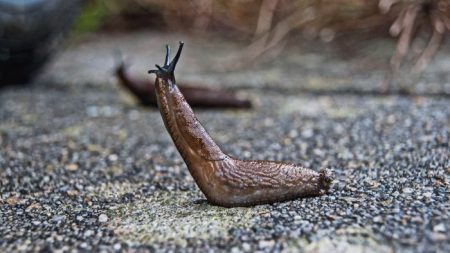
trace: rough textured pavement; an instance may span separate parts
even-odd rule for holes
[[[139,33],[129,35],[99,35],[71,45],[49,66],[39,83],[26,87],[4,88],[0,93],[0,252],[25,251],[124,251],[205,250],[290,252],[450,252],[450,204],[449,197],[450,59],[449,48],[445,48],[416,85],[411,85],[406,78],[398,82],[416,95],[380,95],[386,58],[392,50],[392,41],[352,44],[356,49],[347,54],[320,44],[289,48],[279,60],[228,73],[217,71],[217,60],[238,51],[239,45],[214,39],[192,39],[185,36],[150,33]],[[242,95],[251,97],[256,104],[255,110],[195,110],[198,117],[225,152],[240,158],[287,160],[318,170],[325,167],[334,170],[336,179],[329,195],[249,208],[224,208],[208,205],[195,184],[164,128],[158,110],[137,105],[115,82],[111,75],[113,49],[120,48],[133,64],[133,72],[142,76],[153,64],[162,62],[164,43],[169,42],[175,45],[180,38],[187,43],[177,73],[177,80],[196,81],[232,89],[241,89]]]

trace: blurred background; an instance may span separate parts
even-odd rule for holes
[[[259,62],[262,57],[269,55],[267,60],[275,59],[280,54],[287,43],[296,44],[305,40],[315,43],[327,43],[340,50],[343,55],[349,55],[361,45],[350,42],[354,41],[365,43],[378,38],[389,38],[397,42],[389,61],[391,70],[396,73],[404,64],[415,74],[422,72],[437,52],[445,36],[450,29],[450,10],[448,1],[434,0],[331,0],[312,1],[304,0],[291,1],[281,0],[212,1],[206,0],[182,1],[164,1],[134,0],[125,4],[123,1],[110,2],[94,1],[90,3],[91,22],[89,27],[87,23],[79,23],[78,30],[99,28],[105,31],[119,31],[150,28],[171,31],[182,31],[201,36],[215,36],[230,40],[242,42],[245,46],[239,57],[226,66],[240,67],[245,64]],[[102,15],[105,19],[95,22],[95,14],[99,20]]]
[[[16,1],[1,0],[0,5],[3,13],[1,61],[2,70],[0,74],[4,83],[28,82],[60,45],[62,37],[68,37],[68,43],[75,43],[95,34],[123,34],[144,31],[159,34],[181,34],[168,42],[175,42],[180,39],[197,39],[196,45],[213,40],[222,42],[217,44],[217,57],[205,65],[213,66],[209,71],[232,71],[251,68],[259,64],[274,62],[288,55],[316,52],[346,60],[360,58],[355,67],[365,66],[368,71],[380,70],[376,82],[380,92],[406,90],[415,88],[395,88],[395,84],[417,84],[421,75],[436,55],[444,54],[450,25],[450,3],[444,0],[324,0],[319,1],[299,0],[236,0],[228,1],[196,0],[185,1],[179,0],[165,1],[153,0],[107,1],[103,0],[45,1],[40,0]],[[113,46],[120,51],[130,47],[126,41]],[[233,50],[220,55],[221,48],[233,45]],[[324,72],[336,72],[324,66]]]

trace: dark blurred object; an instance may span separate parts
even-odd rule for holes
[[[177,86],[184,95],[187,101],[192,107],[213,108],[251,108],[252,104],[249,100],[240,98],[233,92],[223,90],[197,86],[182,83]],[[139,79],[131,76],[127,73],[125,64],[122,60],[115,70],[116,76],[121,84],[127,88],[143,105],[153,106],[157,107],[157,103],[155,90],[154,79]]]
[[[80,8],[80,0],[0,0],[0,85],[27,83],[31,81],[33,77],[48,59],[51,54],[56,48],[70,27]]]

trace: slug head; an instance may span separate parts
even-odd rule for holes
[[[166,54],[164,64],[162,67],[157,64],[155,65],[157,69],[155,70],[150,70],[147,72],[151,74],[153,73],[157,75],[157,77],[167,79],[175,83],[175,80],[174,73],[176,65],[180,57],[181,53],[184,43],[180,40],[178,50],[175,56],[172,60],[172,62],[170,62],[170,46],[166,44]]]

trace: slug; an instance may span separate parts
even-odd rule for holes
[[[179,85],[180,91],[184,94],[186,99],[191,106],[205,108],[251,108],[252,104],[250,100],[238,97],[235,93],[228,91],[192,85],[192,84]],[[120,61],[115,70],[116,76],[120,83],[134,95],[143,105],[152,106],[157,106],[155,87],[154,83],[150,80],[135,78],[137,77],[130,76],[126,69],[126,65],[121,58]]]
[[[184,42],[180,42],[179,48],[173,60],[169,62],[170,47],[166,45],[166,54],[164,66],[155,65],[157,70],[149,70],[149,74],[156,74],[155,86],[158,105],[164,124],[196,183],[205,196],[210,204],[226,207],[250,206],[291,200],[302,197],[316,196],[328,193],[332,180],[328,170],[318,172],[288,163],[269,161],[240,160],[223,153],[198,120],[177,85],[174,74],[175,67],[180,57]]]

